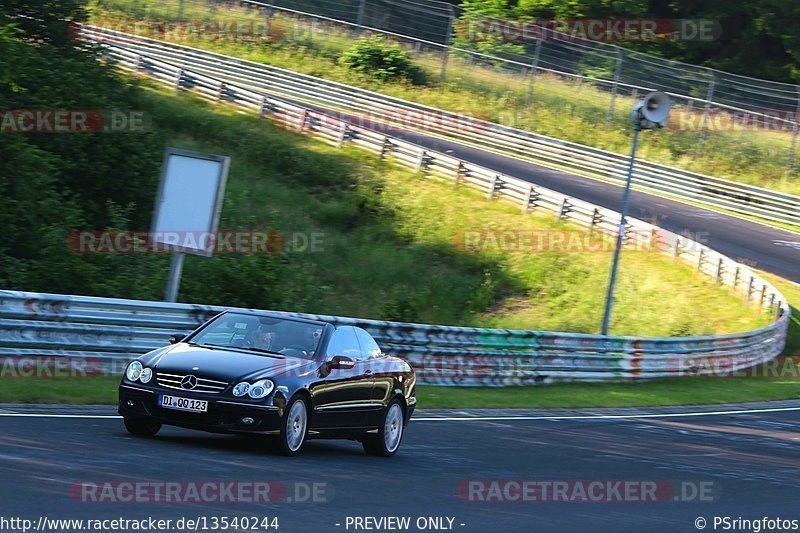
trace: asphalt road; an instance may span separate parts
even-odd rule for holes
[[[654,223],[667,230],[686,235],[752,267],[773,273],[795,282],[800,282],[800,234],[776,228],[755,222],[634,190],[630,199],[630,216]],[[527,161],[464,145],[425,134],[392,127],[384,127],[381,131],[427,148],[448,153],[463,160],[489,168],[618,212],[621,207],[623,189],[616,185],[549,168]],[[342,114],[302,102],[292,102],[310,108],[342,119]],[[358,118],[352,117],[353,122],[359,123]]]
[[[661,227],[676,233],[688,235],[722,253],[754,267],[776,274],[796,282],[800,282],[800,234],[783,230],[638,191],[632,191],[630,206],[630,216],[655,223]],[[399,132],[395,130],[394,134],[407,140],[438,151],[449,152],[454,156],[545,187],[616,211],[620,211],[623,189],[619,186],[556,170],[522,160],[412,132]]]
[[[453,531],[643,531],[696,531],[695,520],[701,516],[713,531],[713,517],[800,519],[796,503],[800,482],[798,410],[778,412],[634,419],[528,420],[416,420],[409,427],[399,454],[391,460],[366,456],[358,444],[345,441],[311,441],[301,457],[287,458],[266,454],[260,441],[167,428],[153,440],[128,436],[119,419],[45,418],[0,418],[0,517],[110,519],[207,517],[258,516],[278,517],[281,532],[310,531],[393,531],[347,527],[347,517],[410,516],[410,531],[420,531],[414,524],[419,517],[453,517]],[[77,483],[163,482],[252,481],[275,481],[287,487],[289,498],[317,482],[319,502],[295,501],[275,504],[229,503],[122,503],[109,496],[99,504],[75,488]],[[623,480],[658,484],[657,501],[594,502],[562,501],[491,502],[467,501],[456,492],[466,480],[497,480],[560,481],[579,482]]]

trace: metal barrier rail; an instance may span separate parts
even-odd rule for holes
[[[615,337],[598,335],[424,325],[294,313],[284,314],[364,327],[375,336],[384,351],[404,357],[415,366],[421,383],[468,386],[511,386],[563,380],[641,379],[732,372],[772,359],[783,350],[791,310],[780,292],[750,269],[703,245],[637,219],[628,218],[626,244],[642,243],[692,264],[700,272],[742,294],[744,302],[773,313],[775,321],[759,330],[727,335],[680,338]],[[139,72],[177,88],[188,88],[210,100],[225,101],[271,118],[289,129],[318,136],[334,145],[354,144],[431,178],[444,179],[484,191],[488,200],[505,200],[519,205],[523,213],[543,209],[602,234],[615,235],[620,214],[459,159],[342,121],[330,122],[324,114],[123,48],[110,46],[107,51],[119,66]],[[23,357],[43,356],[92,358],[104,361],[125,360],[165,344],[170,334],[189,331],[225,308],[211,306],[9,291],[0,291],[0,356]]]
[[[421,325],[298,313],[279,313],[289,315],[364,327],[373,334],[383,350],[410,360],[423,384],[501,386],[522,385],[561,380],[635,379],[695,375],[737,371],[770,359],[781,352],[788,313],[766,328],[748,333],[722,336],[666,339],[627,337],[606,337],[595,335]],[[105,361],[126,360],[166,344],[170,334],[189,331],[226,308],[211,306],[10,291],[0,291],[0,355],[8,357],[68,357]]]
[[[128,49],[132,53],[167,62],[247,89],[328,108],[355,117],[458,141],[470,145],[614,183],[624,184],[628,158],[624,155],[504,126],[350,86],[266,65],[185,46],[132,35],[108,29],[82,25],[79,32],[84,40]],[[644,160],[638,160],[633,179],[634,187],[653,193],[760,218],[768,221],[800,225],[800,196],[773,191],[759,187],[705,175]],[[432,125],[424,122],[433,116]]]

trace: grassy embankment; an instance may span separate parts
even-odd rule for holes
[[[149,88],[141,102],[171,145],[232,155],[232,164],[221,227],[278,228],[285,232],[320,232],[324,251],[287,253],[281,283],[296,295],[291,306],[297,310],[393,319],[551,330],[597,332],[610,257],[609,253],[581,253],[574,250],[537,253],[509,253],[493,249],[468,254],[457,245],[465,231],[558,231],[583,237],[583,229],[556,222],[547,214],[523,217],[515,206],[487,202],[481,194],[424,179],[396,169],[354,149],[339,150],[223,108],[207,105],[190,96],[176,96]],[[659,254],[632,252],[624,254],[613,333],[645,335],[689,335],[738,331],[761,326],[767,319],[741,307],[740,298],[697,278],[690,268]],[[689,379],[637,384],[565,384],[519,389],[457,389],[423,386],[419,388],[420,407],[544,407],[645,405],[777,399],[796,396],[795,382],[770,379]],[[79,379],[3,379],[0,401],[84,403],[114,403],[116,377],[90,377]],[[196,295],[202,292],[195,285],[208,284],[202,258],[190,257],[187,261],[184,288]],[[232,263],[221,263],[215,274],[223,276]],[[239,257],[236,268],[248,268],[248,257]]]
[[[605,87],[573,83],[555,76],[541,75],[537,76],[533,107],[524,106],[529,85],[524,77],[461,61],[458,57],[451,58],[446,85],[438,85],[439,58],[422,53],[416,57],[416,62],[427,71],[428,84],[420,86],[391,82],[386,83],[355,75],[338,62],[338,58],[352,43],[352,36],[320,25],[314,26],[278,15],[271,27],[273,41],[266,43],[250,43],[234,39],[220,39],[207,35],[195,40],[185,31],[168,32],[164,38],[207,49],[362,87],[425,104],[532,131],[621,153],[629,151],[628,115],[634,99],[618,97],[615,117],[609,128],[597,127],[606,123],[610,96]],[[786,166],[791,140],[791,131],[711,131],[702,154],[698,150],[701,133],[675,127],[648,136],[640,148],[639,157],[715,176],[796,194],[800,193],[800,181],[795,174],[787,174]],[[177,15],[177,0],[94,0],[92,12],[92,20],[101,24],[122,19],[174,20]],[[184,18],[194,21],[261,21],[259,14],[237,6],[211,11],[204,0],[185,1]],[[684,116],[684,125],[693,122]]]

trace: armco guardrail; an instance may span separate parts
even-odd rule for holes
[[[729,335],[665,339],[456,327],[400,323],[327,316],[288,314],[362,326],[374,335],[384,350],[408,359],[416,368],[421,382],[446,385],[522,385],[554,380],[638,379],[716,373],[746,368],[777,356],[783,350],[791,310],[780,292],[751,270],[701,244],[631,217],[627,222],[626,242],[648,243],[653,249],[668,253],[693,265],[698,271],[742,294],[744,302],[771,312],[775,319],[769,326],[753,331]],[[597,232],[614,236],[620,223],[619,214],[506,175],[361,127],[325,120],[320,113],[125,48],[110,46],[107,52],[120,66],[147,74],[171,86],[188,88],[208,99],[227,102],[269,117],[290,129],[315,135],[335,145],[353,144],[432,178],[445,179],[484,191],[488,198],[516,202],[523,212],[545,210]],[[224,308],[208,306],[7,291],[0,291],[0,355],[14,357],[37,356],[97,358],[103,360],[127,359],[165,344],[170,334],[192,329]]]
[[[748,333],[711,337],[660,339],[438,326],[389,322],[297,313],[282,313],[287,315],[307,317],[363,327],[375,336],[384,351],[408,359],[415,368],[420,382],[428,384],[502,386],[531,384],[560,380],[594,380],[650,378],[732,372],[769,360],[781,351],[788,313],[766,328]],[[126,360],[166,344],[171,333],[189,331],[226,308],[210,306],[10,291],[0,291],[0,357],[69,357],[103,361]]]
[[[246,89],[326,108],[369,120],[445,138],[594,178],[621,184],[626,176],[627,156],[500,125],[354,87],[266,65],[193,48],[83,24],[78,32],[84,40],[126,49],[132,54],[161,61]],[[705,175],[644,160],[638,160],[633,179],[634,187],[650,192],[772,221],[800,226],[800,196],[773,191],[763,188]]]

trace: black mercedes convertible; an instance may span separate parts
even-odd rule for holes
[[[236,310],[221,313],[187,336],[175,334],[169,339],[172,344],[145,354],[129,364],[119,388],[119,411],[129,432],[143,436],[154,436],[164,424],[213,432],[266,435],[276,451],[286,455],[297,455],[308,438],[344,438],[361,441],[367,453],[387,457],[396,454],[416,403],[414,371],[406,361],[384,354],[370,334],[361,328],[261,312]]]

